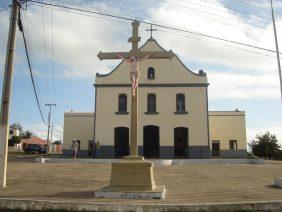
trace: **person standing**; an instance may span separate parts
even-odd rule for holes
[[[93,140],[92,149],[93,150],[92,153],[93,158],[97,157],[96,156],[96,144],[95,140]]]
[[[98,140],[95,147],[95,157],[98,158],[100,153],[100,144]]]

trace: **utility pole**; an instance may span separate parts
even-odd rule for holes
[[[50,146],[51,152],[52,150],[53,136],[53,134],[54,122],[53,124],[52,122],[51,129],[51,137],[50,135],[51,139]]]
[[[10,22],[6,54],[5,68],[4,72],[3,85],[1,105],[1,113],[0,118],[1,122],[0,141],[0,175],[1,185],[3,188],[6,187],[6,182],[7,160],[8,153],[9,119],[10,93],[12,81],[13,61],[15,43],[16,31],[18,14],[20,6],[20,4],[17,0],[13,0],[11,9]]]
[[[50,136],[49,138],[50,130],[50,124],[51,118],[52,106],[56,106],[56,104],[45,104],[45,106],[49,106],[48,122],[48,124],[47,128],[48,126],[47,134],[47,152],[51,151],[50,150],[50,145],[51,147],[50,142]]]
[[[281,102],[282,100],[282,80],[281,69],[280,58],[279,49],[277,36],[276,27],[274,13],[273,7],[272,0],[270,0],[271,7],[272,17],[273,25],[274,33],[276,48],[277,60],[279,73],[280,81],[280,86]]]

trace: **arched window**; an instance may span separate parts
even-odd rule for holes
[[[118,111],[121,112],[126,112],[127,110],[127,95],[125,94],[120,94],[118,97]]]
[[[150,80],[156,79],[155,78],[155,71],[153,67],[149,67],[148,70],[148,74],[147,78]]]
[[[183,94],[177,94],[176,97],[176,111],[179,112],[185,112],[185,95]]]
[[[147,97],[147,112],[156,112],[156,95],[154,94],[148,94]]]

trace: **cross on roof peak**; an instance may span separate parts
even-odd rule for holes
[[[150,31],[151,37],[150,35],[150,39],[153,39],[152,33],[153,31],[157,31],[157,29],[153,29],[153,24],[150,24],[150,29],[146,29],[146,31]]]

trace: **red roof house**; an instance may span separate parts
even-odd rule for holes
[[[26,148],[28,144],[39,144],[43,146],[47,146],[47,140],[44,140],[40,138],[36,137],[32,137],[28,139],[21,139],[22,150],[23,149],[25,149],[25,146]]]

